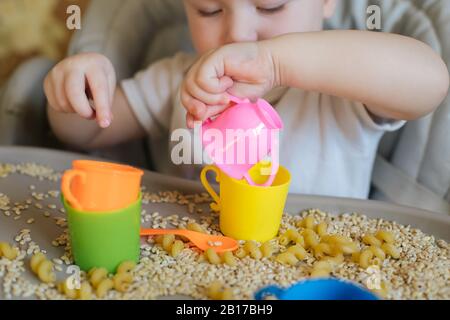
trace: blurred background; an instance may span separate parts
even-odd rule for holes
[[[67,18],[66,10],[68,6],[74,4],[79,6],[83,12],[86,7],[89,0],[0,0],[0,86],[4,84],[15,68],[24,61],[34,56],[38,56],[43,55],[54,60],[58,60],[65,55],[73,31],[69,31],[65,26],[65,22]]]

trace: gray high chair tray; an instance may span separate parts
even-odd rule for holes
[[[297,214],[305,209],[316,208],[332,213],[358,212],[373,218],[381,218],[418,228],[427,233],[433,235],[437,238],[450,241],[450,216],[445,216],[421,210],[380,202],[312,196],[290,195],[287,202],[286,211],[292,214]],[[14,239],[21,229],[31,229],[31,237],[41,248],[47,250],[48,258],[58,258],[64,253],[63,247],[54,247],[51,242],[64,230],[56,225],[54,219],[44,217],[42,209],[31,206],[24,211],[20,219],[14,221],[14,213],[6,217],[0,209],[0,241],[15,243]],[[51,167],[55,170],[61,172],[71,167],[71,162],[76,159],[89,158],[84,155],[72,153],[35,148],[19,147],[0,147],[0,165],[6,163],[14,164],[27,163],[34,163]],[[11,202],[23,202],[31,197],[32,192],[46,192],[50,190],[59,190],[59,182],[53,182],[46,180],[41,181],[28,175],[14,173],[0,179],[0,192],[8,196]],[[143,184],[149,192],[177,190],[188,194],[204,192],[202,185],[198,182],[171,177],[148,171],[144,171]],[[158,211],[162,215],[177,214],[190,216],[185,207],[173,204],[167,204],[149,203],[142,206],[148,212]],[[54,203],[58,209],[62,207],[58,197],[48,197],[39,202],[45,207]],[[25,265],[25,276],[31,281],[37,283],[37,279],[29,270],[28,265]],[[53,216],[65,217],[64,213],[58,210],[49,208],[48,210]],[[0,300],[5,298],[3,290],[3,279],[0,277]],[[175,296],[173,297],[164,297],[164,299],[188,299],[188,297]],[[68,276],[63,272],[58,272],[58,280]],[[31,225],[26,222],[31,218],[35,219]],[[30,185],[36,187],[31,191]],[[28,299],[34,299],[33,295]]]

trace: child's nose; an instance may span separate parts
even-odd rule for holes
[[[256,27],[252,21],[249,21],[243,17],[240,17],[236,15],[230,19],[229,25],[227,29],[227,34],[226,39],[227,43],[257,41],[258,39]]]

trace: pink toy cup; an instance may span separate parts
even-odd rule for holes
[[[249,184],[253,186],[268,186],[272,185],[278,171],[279,166],[278,151],[278,137],[279,131],[283,126],[282,120],[274,109],[267,101],[260,99],[254,104],[247,99],[243,100],[234,97],[230,97],[233,105],[214,119],[209,119],[203,124],[201,134],[202,143],[205,150],[215,165],[232,178],[239,180],[246,179]],[[249,174],[249,170],[270,155],[271,157],[271,163],[270,168],[265,168],[262,174],[268,177],[267,181],[262,183],[256,183]]]

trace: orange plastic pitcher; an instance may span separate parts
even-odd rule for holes
[[[130,166],[111,163],[86,160],[75,160],[73,163],[73,169],[67,170],[62,177],[62,184],[61,188],[65,198],[72,207],[78,210],[89,211],[105,211],[116,210],[127,207],[138,199],[143,171]]]

